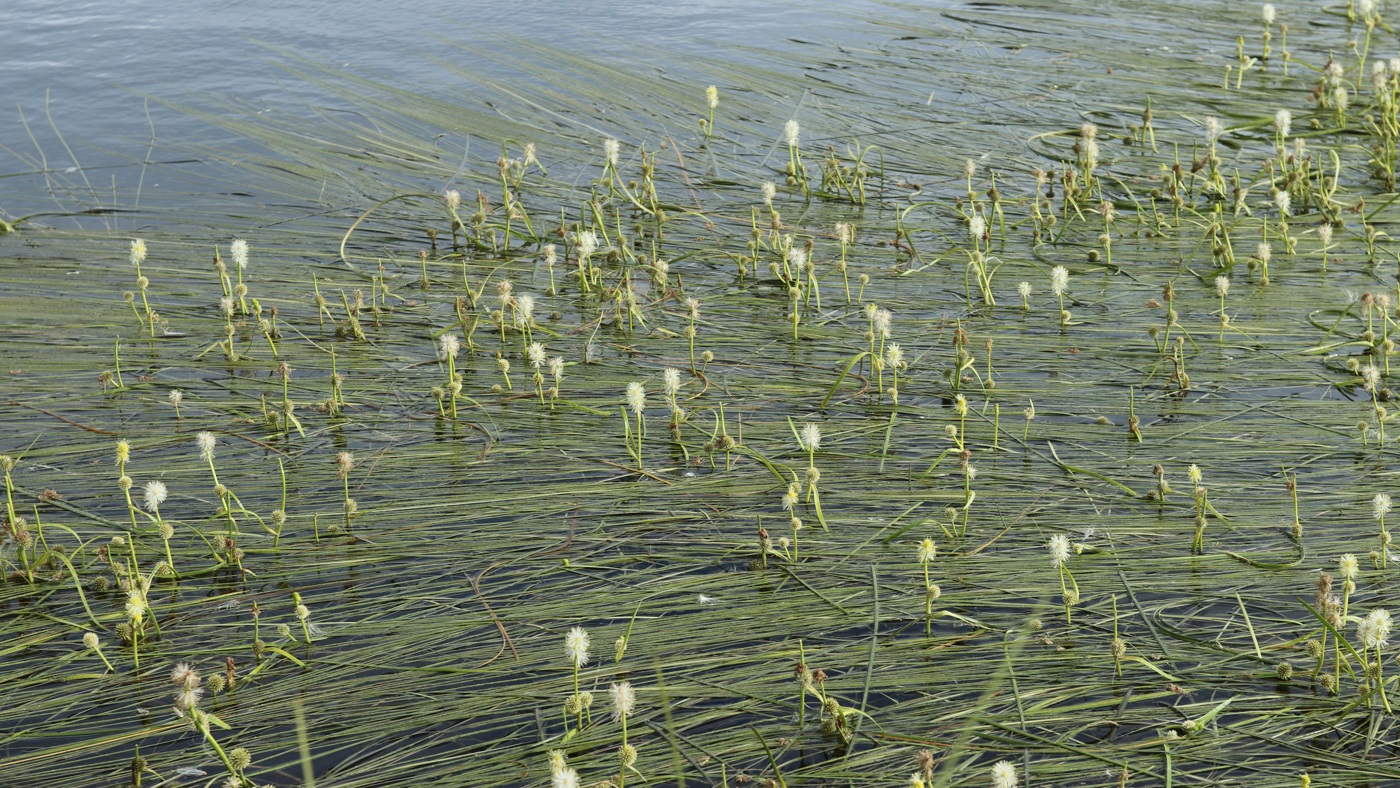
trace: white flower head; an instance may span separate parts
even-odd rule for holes
[[[800,128],[798,122],[794,119],[787,121],[784,127],[784,139],[786,144],[790,147],[796,147],[799,143]]]
[[[890,337],[892,328],[892,314],[889,310],[883,309],[878,309],[874,312],[873,321],[875,332],[881,339],[887,339]]]
[[[559,355],[548,359],[548,366],[550,373],[555,381],[556,385],[562,380],[564,369],[564,360]]]
[[[612,683],[609,690],[613,704],[613,713],[615,718],[621,718],[629,716],[633,713],[636,703],[635,691],[629,682]]]
[[[1215,277],[1214,282],[1216,292],[1219,297],[1224,298],[1228,293],[1230,286],[1230,280],[1228,276],[1220,275]]]
[[[761,184],[761,193],[763,201],[767,207],[772,207],[772,202],[776,195],[776,187],[774,183],[766,181]]]
[[[717,86],[712,85],[706,88],[706,98],[708,106],[712,110],[718,107],[719,99],[719,94]]]
[[[1053,566],[1058,567],[1062,566],[1068,561],[1071,551],[1069,539],[1065,534],[1056,534],[1051,537],[1047,544],[1047,548],[1050,554]]]
[[[1286,109],[1278,109],[1275,114],[1273,125],[1277,133],[1282,137],[1288,137],[1291,130],[1291,112]]]
[[[1069,274],[1068,270],[1062,265],[1057,265],[1052,270],[1050,274],[1051,288],[1053,293],[1057,296],[1061,296],[1066,292],[1068,284]]]
[[[1380,608],[1371,610],[1358,626],[1358,633],[1367,648],[1379,650],[1386,646],[1393,626],[1392,616],[1387,610]]]
[[[1291,215],[1291,193],[1285,190],[1279,190],[1274,196],[1275,204],[1281,217],[1285,217]]]
[[[581,627],[576,626],[570,629],[565,637],[565,645],[566,655],[576,668],[580,668],[588,663],[590,642],[587,632]]]
[[[196,437],[196,441],[201,458],[208,462],[212,462],[216,441],[215,437],[211,432],[205,431],[200,431]]]
[[[1272,3],[1264,3],[1261,8],[1261,12],[1262,18],[1266,26],[1272,25],[1276,16],[1276,9]]]
[[[445,201],[450,210],[455,211],[460,206],[461,200],[460,192],[457,190],[447,190],[444,194]]]
[[[146,258],[147,254],[147,246],[143,239],[136,238],[130,242],[130,252],[129,256],[131,264],[139,266]]]
[[[555,244],[547,244],[544,248],[544,254],[546,265],[553,266],[557,261],[557,248]]]
[[[924,564],[930,563],[935,559],[937,552],[936,545],[933,539],[929,538],[925,538],[920,544],[917,555],[919,563]]]
[[[611,138],[606,138],[603,144],[605,156],[607,163],[613,167],[618,165],[620,157],[620,143],[617,139]]]
[[[1378,520],[1382,519],[1392,508],[1392,501],[1390,495],[1383,493],[1378,493],[1373,498],[1372,505],[1373,517]]]
[[[634,381],[627,384],[625,396],[627,407],[636,415],[640,416],[643,412],[646,404],[645,395],[645,390],[641,382]]]
[[[969,237],[975,241],[980,239],[985,235],[987,227],[986,222],[981,214],[974,214],[969,222]]]
[[[1372,363],[1368,363],[1360,369],[1360,373],[1365,390],[1372,392],[1378,392],[1381,385],[1381,370]]]
[[[805,423],[800,432],[800,444],[803,449],[809,452],[814,452],[820,447],[821,439],[821,433],[819,425],[815,423]]]
[[[1018,284],[1018,293],[1023,299],[1028,298],[1032,293],[1032,285],[1027,281],[1023,281]]]
[[[246,241],[242,239],[235,239],[230,246],[230,251],[235,263],[240,270],[247,268],[248,258],[248,245]]]
[[[1019,784],[1019,780],[1016,768],[1011,762],[1003,760],[998,762],[993,766],[992,770],[993,788],[1016,788]]]
[[[146,483],[144,487],[144,496],[145,508],[149,511],[155,511],[168,498],[168,491],[166,486],[162,481],[154,480]]]
[[[527,348],[526,355],[529,362],[537,369],[545,363],[546,355],[545,349],[542,343],[538,342],[532,342]]]
[[[788,264],[796,271],[801,271],[805,269],[807,264],[807,255],[804,249],[796,247],[792,247],[787,250],[785,257]]]
[[[553,772],[552,779],[551,788],[579,788],[580,782],[578,773],[571,767],[565,767],[557,771]]]
[[[1219,119],[1213,116],[1208,116],[1205,120],[1205,129],[1208,140],[1212,145],[1223,135],[1224,129]]]
[[[439,351],[438,356],[439,360],[445,361],[450,358],[456,358],[460,352],[460,338],[454,333],[448,333],[439,337]]]
[[[1338,559],[1339,573],[1343,580],[1353,580],[1359,575],[1359,565],[1358,560],[1354,554],[1344,554]]]
[[[1317,233],[1320,240],[1324,247],[1329,246],[1333,237],[1333,226],[1329,223],[1324,223],[1318,227]]]
[[[663,388],[668,397],[674,397],[679,390],[681,383],[680,374],[679,370],[672,368],[667,368],[663,370]]]
[[[581,231],[577,236],[577,243],[580,256],[585,258],[589,257],[597,251],[599,240],[596,232],[589,230]]]

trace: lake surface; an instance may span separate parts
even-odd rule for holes
[[[47,4],[18,0],[0,37],[0,81],[16,110],[0,126],[0,331],[0,461],[5,487],[0,557],[0,778],[41,785],[1107,785],[1362,785],[1394,784],[1396,663],[1381,611],[1393,604],[1396,425],[1390,363],[1400,325],[1394,155],[1400,136],[1400,46],[1380,19],[1348,19],[1348,6],[1280,3],[1267,27],[1261,8],[1222,3],[983,2],[915,4],[406,4],[388,15],[372,4]]]

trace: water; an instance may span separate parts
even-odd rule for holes
[[[6,216],[50,210],[0,239],[0,454],[12,458],[0,552],[0,656],[5,659],[0,774],[40,785],[127,783],[137,749],[159,776],[221,782],[228,769],[204,734],[172,712],[172,667],[194,665],[216,742],[252,751],[251,783],[340,785],[545,785],[554,748],[592,784],[616,777],[622,728],[605,710],[614,681],[639,688],[627,735],[641,754],[628,784],[904,785],[927,748],[936,786],[980,785],[1003,759],[1030,785],[1297,784],[1304,768],[1321,784],[1394,783],[1386,705],[1347,652],[1301,603],[1345,552],[1360,557],[1351,614],[1393,604],[1372,496],[1394,490],[1395,432],[1383,343],[1395,315],[1362,309],[1394,295],[1395,251],[1383,237],[1398,217],[1369,165],[1362,115],[1384,116],[1386,92],[1359,81],[1345,131],[1309,98],[1325,60],[1365,34],[1340,8],[1281,7],[1295,61],[1284,76],[1278,25],[1267,70],[1252,66],[1235,88],[1236,37],[1262,55],[1258,10],[1205,1],[1165,6],[1028,0],[934,5],[590,7],[415,7],[383,19],[372,7],[284,10],[272,24],[214,5],[174,15],[93,5],[63,19],[35,4],[0,36],[54,56],[7,55],[4,76],[38,110],[45,86],[81,171],[41,113],[29,112],[51,171],[6,179]],[[591,722],[564,712],[576,686],[563,644],[573,626],[593,636],[578,688],[594,694]],[[1307,175],[1274,148],[1276,109],[1295,113],[1287,148],[1316,156]],[[808,182],[786,179],[785,121],[798,121]],[[0,124],[17,173],[33,167],[22,127]],[[713,139],[698,132],[708,84],[721,89]],[[114,82],[151,94],[158,141],[149,163],[142,98]],[[498,172],[505,157],[536,143],[542,165]],[[132,236],[148,243],[144,293],[127,253]],[[1285,169],[1293,208],[1287,223],[1269,189]],[[532,340],[564,366],[533,377]],[[648,392],[641,416],[622,409],[631,382]],[[1098,157],[1084,165],[1085,121],[1097,124]],[[821,446],[809,454],[793,433],[820,424]],[[1099,185],[1069,201],[1064,172]],[[1325,195],[1334,150],[1342,167],[1335,203]],[[251,243],[248,269],[234,267],[232,238]],[[449,332],[465,345],[449,365],[439,352]],[[1050,291],[1053,266],[1069,272],[1063,301]],[[970,238],[969,211],[991,223],[987,238]],[[1207,116],[1226,127],[1208,160]],[[1375,404],[1359,373],[1381,366]],[[925,537],[938,543],[926,574],[917,557]],[[143,499],[157,479],[171,494],[156,507]],[[600,235],[593,258],[580,254],[582,230]],[[806,689],[796,678],[804,664],[826,678]],[[620,139],[615,178],[601,140]],[[201,458],[195,435],[208,430],[214,456]],[[1307,640],[1328,643],[1319,674]],[[1068,538],[1061,571],[1046,547]],[[460,189],[456,226],[442,190]],[[1150,99],[1156,147],[1140,127]],[[1340,627],[1361,652],[1356,620]]]

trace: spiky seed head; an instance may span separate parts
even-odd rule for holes
[[[122,465],[129,461],[130,453],[130,445],[127,440],[123,439],[117,442],[115,451],[117,464]]]
[[[96,633],[88,632],[83,635],[83,643],[85,648],[96,651],[100,646],[100,641]]]

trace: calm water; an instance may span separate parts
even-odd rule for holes
[[[485,59],[467,57],[460,45],[490,49],[494,43],[513,38],[545,43],[563,50],[626,60],[632,42],[675,52],[679,60],[689,54],[718,54],[732,46],[781,47],[787,37],[851,39],[849,13],[870,9],[875,3],[813,5],[793,2],[750,3],[739,0],[709,0],[681,5],[665,2],[537,2],[410,0],[385,13],[383,4],[368,2],[297,2],[284,4],[207,0],[184,3],[148,3],[135,0],[58,4],[42,0],[16,0],[6,4],[6,24],[0,28],[0,80],[6,100],[0,114],[0,155],[0,173],[28,172],[37,153],[20,117],[27,119],[52,168],[62,171],[73,164],[44,115],[46,97],[55,124],[86,168],[142,157],[151,134],[143,106],[148,95],[158,143],[156,159],[175,142],[233,141],[198,121],[159,105],[159,101],[224,99],[248,113],[285,113],[338,103],[278,66],[288,59],[281,50],[354,73],[424,90],[455,89],[433,57],[489,73],[495,66]],[[643,67],[662,69],[668,64],[648,62]]]

